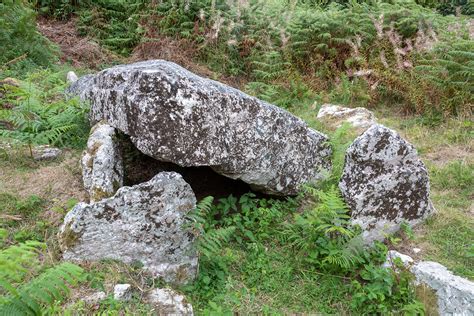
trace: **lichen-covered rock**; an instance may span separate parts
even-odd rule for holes
[[[114,299],[118,301],[127,301],[131,299],[132,297],[132,286],[129,284],[116,284],[114,287],[113,296],[114,294]]]
[[[121,152],[119,144],[117,140],[117,134],[116,129],[104,122],[98,122],[92,129],[87,144],[87,148],[84,152],[81,160],[83,180],[85,189],[88,191],[91,201],[97,201],[112,196],[123,184],[124,170]]]
[[[415,275],[417,282],[422,283],[426,285],[435,291],[438,298],[438,310],[440,315],[474,315],[474,283],[461,277],[453,275],[447,268],[440,264],[435,262],[424,261],[418,263],[412,267],[411,271]]]
[[[370,243],[374,240],[382,240],[386,234],[394,233],[399,229],[402,222],[415,225],[432,213],[433,209],[429,196],[429,178],[426,168],[418,156],[414,147],[399,136],[396,132],[381,125],[374,125],[354,141],[348,149],[345,156],[345,164],[339,187],[344,199],[352,211],[352,222],[361,226],[365,242]]]
[[[162,289],[157,288],[151,291],[146,297],[146,302],[154,306],[154,312],[159,315],[183,315],[190,316],[194,315],[193,312],[193,308],[191,304],[187,302],[185,297],[168,288]]]
[[[105,300],[107,296],[105,292],[101,291],[99,291],[86,296],[80,299],[83,302],[87,305],[95,305],[100,303],[101,301]]]
[[[66,76],[66,81],[71,84],[75,82],[79,79],[75,72],[73,71],[69,71]]]
[[[396,260],[399,258],[404,267],[409,267],[415,261],[410,256],[400,253],[397,251],[393,250],[389,250],[387,253],[386,260],[382,266],[386,268],[394,268],[396,265]]]
[[[376,124],[376,120],[374,114],[370,111],[363,107],[349,108],[336,105],[328,104],[323,104],[318,113],[317,118],[331,127],[336,128],[340,127],[344,123],[348,123],[358,130],[363,131],[375,124]]]
[[[410,256],[402,254],[391,249],[387,254],[386,262],[383,265],[383,267],[393,269],[398,272],[398,268],[394,265],[395,259],[399,258],[405,268],[411,272],[415,276],[415,280],[417,285],[421,284],[432,290],[438,303],[437,310],[440,315],[474,315],[474,282],[452,274],[448,269],[439,263],[427,261],[421,261],[416,264]]]
[[[34,159],[40,161],[48,160],[52,160],[56,159],[61,155],[62,151],[61,149],[53,147],[46,145],[40,145],[42,146],[37,146],[32,150]]]
[[[195,207],[196,199],[191,188],[178,173],[171,172],[161,172],[149,181],[130,187],[121,187],[114,196],[91,204],[79,203],[67,214],[59,234],[64,259],[74,261],[96,261],[104,259],[115,259],[126,263],[141,262],[146,270],[168,282],[177,283],[185,283],[193,279],[197,271],[197,255],[193,246],[194,236],[185,226],[187,213]]]
[[[65,90],[66,94],[70,96],[78,96],[82,99],[85,99],[85,94],[91,86],[93,82],[94,78],[94,75],[90,74],[81,77],[73,81],[69,81],[69,76],[67,79],[70,84],[70,86]]]
[[[249,183],[254,189],[272,194],[287,195],[296,194],[302,184],[322,179],[322,169],[329,169],[331,152],[326,136],[309,128],[306,123],[282,109],[247,95],[240,91],[215,81],[200,77],[173,63],[160,60],[155,60],[126,65],[121,65],[99,72],[92,80],[80,78],[70,89],[91,103],[90,119],[94,122],[105,120],[114,127],[131,136],[132,141],[140,151],[158,160],[172,162],[181,166],[209,166],[222,175]]]

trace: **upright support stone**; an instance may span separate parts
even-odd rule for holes
[[[124,174],[122,156],[120,146],[117,140],[117,131],[111,126],[104,122],[99,122],[92,128],[90,136],[87,143],[87,148],[83,155],[81,162],[84,186],[88,192],[92,203],[111,196],[123,185]]]
[[[185,226],[187,222],[186,216],[190,210],[195,209],[196,199],[191,188],[182,178],[179,174],[172,172],[161,172],[149,181],[130,187],[121,187],[114,196],[91,204],[81,203],[77,204],[66,216],[60,231],[59,237],[64,259],[74,261],[96,261],[104,259],[112,259],[128,263],[141,262],[146,270],[168,282],[177,283],[185,283],[193,279],[197,273],[198,259],[193,243],[195,238],[194,234]]]

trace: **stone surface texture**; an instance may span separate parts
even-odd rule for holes
[[[405,267],[409,267],[410,265],[414,263],[414,260],[409,256],[398,252],[394,250],[389,250],[387,253],[387,258],[384,264],[383,263],[383,267],[387,268],[391,268],[395,266],[395,260],[400,259],[402,263]]]
[[[147,302],[155,307],[155,312],[159,315],[193,315],[193,308],[191,304],[187,303],[186,299],[184,296],[177,293],[171,289],[166,288],[164,289],[154,289],[147,295],[146,300]]]
[[[69,71],[66,76],[66,81],[71,84],[77,81],[78,79],[78,77],[74,71]]]
[[[132,286],[129,284],[116,284],[114,287],[114,299],[120,301],[127,301],[131,299],[132,295]]]
[[[33,158],[38,161],[51,160],[56,159],[62,154],[62,150],[58,148],[47,146],[49,145],[44,145],[42,146],[37,146],[32,150],[33,152]]]
[[[376,124],[376,119],[373,113],[365,108],[361,107],[351,108],[344,107],[337,105],[327,104],[323,104],[318,113],[317,118],[321,121],[326,123],[330,126],[336,128],[340,127],[343,123],[347,122],[348,123],[357,129],[363,131],[375,124]]]
[[[282,109],[247,95],[240,91],[215,81],[200,77],[173,63],[160,60],[154,60],[127,65],[122,65],[104,70],[91,78],[81,78],[69,88],[70,93],[74,93],[91,102],[90,120],[94,122],[105,120],[111,125],[128,135],[139,150],[155,159],[174,163],[184,167],[195,166],[211,166],[216,172],[233,179],[239,179],[249,184],[255,189],[266,193],[282,195],[295,195],[302,184],[322,179],[322,169],[329,169],[331,152],[326,136],[308,127],[306,123]]]
[[[198,258],[193,246],[195,236],[182,225],[187,222],[185,217],[187,213],[195,207],[196,200],[192,189],[182,178],[179,174],[172,172],[161,172],[149,181],[130,187],[121,187],[114,196],[91,204],[79,203],[67,214],[60,230],[59,237],[64,259],[74,261],[96,261],[104,259],[113,259],[128,263],[141,262],[146,270],[168,282],[179,284],[186,283],[194,278],[197,272]]]
[[[343,197],[351,210],[352,223],[362,226],[364,241],[369,244],[376,240],[383,240],[385,235],[396,232],[403,222],[413,225],[417,224],[431,214],[434,210],[429,197],[429,178],[426,168],[418,156],[415,148],[394,131],[381,125],[374,125],[355,140],[348,149],[345,156],[345,164],[339,186]]]
[[[89,305],[93,305],[98,304],[102,301],[106,299],[107,296],[105,292],[101,291],[99,291],[86,296],[81,299],[85,304]]]
[[[72,82],[68,82],[71,84],[70,85],[65,91],[67,95],[72,96],[78,96],[82,99],[85,100],[85,95],[93,83],[94,77],[94,75],[90,74],[83,76]]]
[[[415,275],[417,282],[426,284],[429,287],[435,291],[438,298],[438,310],[441,315],[474,315],[474,282],[452,274],[446,267],[436,262],[422,261],[412,267],[411,271]]]
[[[120,146],[117,140],[117,131],[111,126],[104,122],[98,122],[92,129],[87,143],[87,147],[83,154],[81,161],[84,186],[88,193],[92,202],[97,201],[112,196],[123,184],[124,170]]]
[[[396,258],[400,258],[403,264],[415,277],[416,283],[423,284],[435,292],[437,299],[438,311],[440,315],[474,315],[474,282],[452,274],[448,269],[439,263],[428,261],[421,261],[417,263],[409,256],[405,255],[391,249],[387,254],[386,262],[382,266],[393,269],[394,267],[392,263]]]

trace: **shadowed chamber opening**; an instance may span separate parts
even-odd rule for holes
[[[218,174],[209,167],[182,167],[172,163],[159,161],[140,152],[132,143],[128,137],[124,136],[122,141],[123,147],[124,168],[125,178],[124,185],[129,186],[135,185],[149,180],[160,172],[167,171],[173,171],[181,174],[186,182],[190,185],[194,192],[198,201],[207,196],[212,196],[216,199],[227,197],[232,194],[233,196],[238,197],[251,191],[259,197],[268,197],[267,195],[253,191],[248,184],[239,180],[234,180]]]

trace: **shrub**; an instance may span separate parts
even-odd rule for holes
[[[37,31],[35,23],[35,12],[26,1],[18,0],[5,0],[0,3],[0,43],[2,43],[0,47],[0,72],[7,70],[18,72],[24,72],[40,66],[46,66],[56,59],[55,50],[49,41]]]
[[[20,87],[9,86],[4,102],[11,105],[0,110],[0,119],[4,122],[0,127],[0,135],[22,141],[30,147],[34,144],[50,144],[60,146],[80,147],[85,143],[88,131],[88,124],[86,116],[89,108],[76,99],[66,99],[64,93],[65,83],[63,79],[64,73],[54,73],[50,71],[32,73]]]
[[[37,273],[41,265],[38,259],[38,255],[45,246],[44,244],[30,241],[0,251],[0,314],[5,315],[40,315],[58,301],[66,297],[69,292],[69,286],[75,285],[82,278],[83,272],[81,268],[71,263],[63,263],[47,269],[36,277],[32,277]]]

